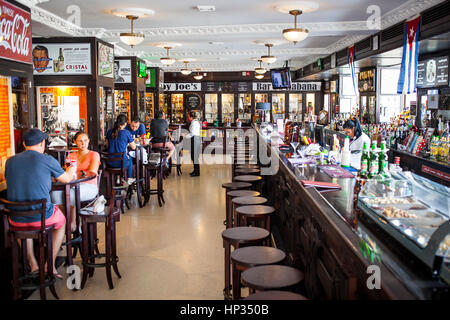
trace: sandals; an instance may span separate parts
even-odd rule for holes
[[[62,275],[58,273],[55,273],[53,274],[56,279],[63,280],[63,276]]]

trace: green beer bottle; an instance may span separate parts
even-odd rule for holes
[[[371,179],[375,177],[378,173],[379,169],[379,164],[377,150],[377,143],[376,141],[372,141],[370,156],[368,178]]]
[[[361,159],[360,173],[361,177],[366,178],[368,174],[368,170],[369,158],[370,160],[369,154],[367,142],[364,142],[363,147],[363,149]]]
[[[378,158],[379,156],[379,174],[384,175],[385,175],[387,171],[388,157],[386,151],[386,143],[387,142],[383,141],[381,143],[381,148]]]

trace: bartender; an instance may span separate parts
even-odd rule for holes
[[[351,153],[350,164],[354,168],[359,170],[364,142],[366,142],[368,147],[370,146],[370,138],[366,134],[362,132],[361,126],[356,118],[351,118],[345,122],[343,127],[346,134],[350,139],[350,143],[349,148]]]

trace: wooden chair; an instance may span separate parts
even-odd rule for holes
[[[46,300],[46,292],[45,288],[49,287],[51,292],[56,299],[59,299],[54,286],[55,281],[55,277],[53,273],[53,260],[52,233],[54,226],[45,226],[46,214],[46,199],[26,202],[13,202],[0,198],[0,202],[3,206],[2,210],[7,236],[7,245],[11,247],[11,258],[13,294],[13,298],[17,300],[21,298],[21,290],[29,290],[40,289],[40,299]],[[37,240],[38,245],[37,250],[38,255],[37,258],[39,268],[38,283],[33,282],[33,276],[25,271],[28,267],[27,258],[27,239]],[[10,218],[21,217],[30,217],[39,215],[41,224],[39,228],[27,227],[16,227],[9,224]],[[23,267],[20,269],[19,259],[20,253],[22,256]],[[40,206],[40,209],[30,210],[31,206]],[[19,240],[21,243],[21,251],[18,246]],[[47,272],[44,271],[47,263]]]

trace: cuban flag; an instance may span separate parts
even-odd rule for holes
[[[356,97],[358,94],[357,83],[357,79],[355,69],[355,63],[354,65],[355,59],[355,47],[354,45],[348,48],[348,63],[351,70],[352,80],[354,90]]]
[[[404,40],[403,50],[402,61],[397,91],[398,94],[407,94],[416,92],[417,73],[418,55],[419,48],[418,44],[419,32],[419,28],[420,16],[413,19],[406,22],[406,26]]]

